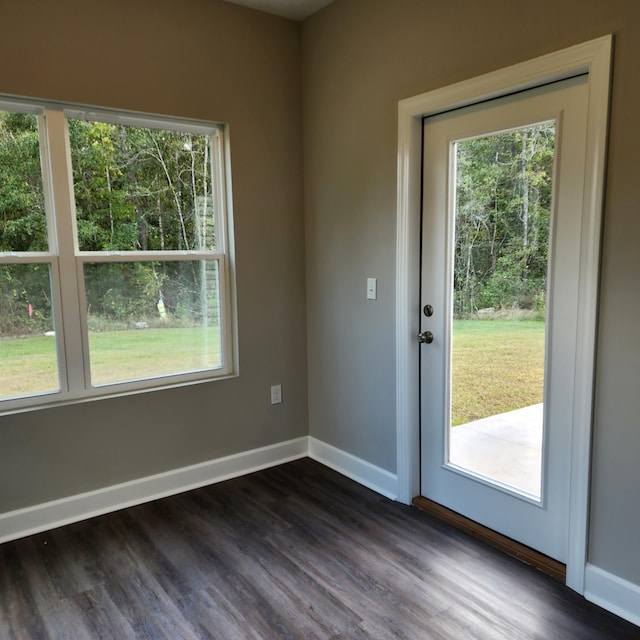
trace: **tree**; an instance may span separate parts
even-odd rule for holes
[[[129,323],[157,315],[156,304],[162,298],[168,310],[185,322],[197,322],[207,310],[202,298],[214,264],[204,267],[194,262],[133,262],[126,259],[127,251],[213,249],[216,241],[212,186],[210,139],[207,135],[70,119],[68,123],[72,165],[78,244],[81,251],[118,251],[124,254],[122,262],[85,264],[85,287],[90,313],[106,320]],[[48,251],[46,217],[37,118],[32,115],[0,112],[0,251]],[[22,314],[37,299],[37,310],[43,319],[39,329],[52,327],[51,310],[43,302],[51,297],[47,265],[5,265],[0,268],[0,332],[16,334],[35,329],[34,314]]]
[[[203,135],[146,128],[71,120],[70,129],[74,174],[74,185],[79,241],[82,250],[101,251],[189,250],[196,248],[212,248],[213,213],[209,138]],[[154,312],[158,299],[163,299],[165,306],[174,313],[193,320],[200,314],[201,275],[192,262],[180,264],[139,262],[134,265],[122,263],[93,265],[86,280],[91,313],[121,321],[147,316]]]
[[[47,251],[48,247],[44,194],[40,160],[38,125],[35,115],[0,112],[0,251],[9,252]],[[49,275],[48,266],[41,264],[0,264],[0,335],[21,334],[52,329]]]
[[[454,287],[454,311],[459,316],[473,313],[482,307],[530,307],[534,300],[544,299],[548,253],[549,222],[551,206],[555,130],[551,122],[463,141],[456,144],[456,201]]]
[[[34,115],[0,112],[0,251],[46,251],[48,247],[42,178],[40,162],[38,126]]]

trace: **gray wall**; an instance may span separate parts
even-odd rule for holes
[[[640,128],[636,122],[640,107],[640,86],[637,67],[640,56],[640,3],[627,0],[538,0],[533,11],[512,0],[429,2],[422,0],[339,0],[303,24],[303,79],[308,340],[309,434],[391,471],[396,468],[394,369],[394,333],[397,113],[398,100],[610,33],[616,34],[599,326],[591,524],[589,562],[640,585],[640,554],[636,548],[640,527],[640,422],[637,399],[640,377],[638,253],[640,185]],[[379,277],[379,300],[372,303],[365,300],[365,277]]]
[[[307,434],[305,305],[300,76],[300,27],[296,23],[214,0],[113,1],[108,4],[73,0],[50,2],[23,0],[2,5],[3,34],[0,40],[0,93],[43,98],[225,122],[230,124],[237,265],[240,371],[239,378],[165,391],[0,417],[0,513]],[[283,383],[284,404],[270,406],[270,384]]]

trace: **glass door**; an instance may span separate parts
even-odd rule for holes
[[[452,297],[451,398],[448,441],[448,462],[469,474],[536,498],[541,499],[545,335],[550,222],[552,203],[556,129],[554,120],[455,142],[452,149],[455,169],[454,236]]]
[[[564,563],[566,561],[568,528],[567,520],[571,455],[572,395],[577,347],[576,340],[588,86],[585,77],[572,79],[424,119],[421,280],[420,369],[421,423],[421,495]]]

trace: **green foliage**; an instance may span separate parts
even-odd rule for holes
[[[74,190],[80,249],[85,251],[172,250],[213,249],[215,242],[209,140],[207,136],[187,133],[75,120],[69,120],[74,178]]]
[[[468,140],[457,143],[456,226],[454,275],[454,310],[457,317],[472,316],[479,308],[531,308],[545,298],[555,136],[554,124],[547,123]]]
[[[53,330],[53,324],[50,297],[50,279],[48,265],[40,264],[18,265],[0,265],[0,335],[24,335]]]
[[[90,314],[102,316],[117,322],[123,322],[130,319],[142,321],[153,314],[158,297],[158,292],[154,275],[154,269],[155,263],[95,263],[85,265],[85,286],[88,305]]]
[[[46,251],[47,247],[46,219],[40,162],[38,128],[36,117],[32,115],[0,112],[0,251]]]
[[[215,224],[210,141],[206,135],[69,119],[68,123],[72,165],[78,244],[81,251],[181,251],[197,249],[215,250]],[[91,326],[105,326],[109,322],[130,325],[136,322],[157,320],[157,301],[163,298],[168,312],[184,323],[196,323],[212,316],[203,295],[215,300],[217,279],[211,269],[203,269],[198,262],[168,263],[123,261],[115,263],[85,265],[86,296]],[[37,118],[32,115],[0,112],[0,252],[48,251],[47,231]],[[51,290],[47,265],[12,265],[0,269],[0,332],[4,335],[19,335],[52,329]],[[30,317],[26,312],[30,303],[32,310]]]

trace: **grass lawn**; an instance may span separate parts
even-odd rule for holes
[[[545,324],[540,321],[517,320],[454,320],[453,336],[452,376],[453,380],[452,403],[452,424],[457,425],[481,418],[542,402],[543,395]]]
[[[219,330],[216,326],[205,330],[198,328],[167,328],[126,331],[91,333],[89,337],[91,358],[92,384],[99,384],[202,369],[221,366]]]
[[[453,354],[453,425],[462,424],[479,418],[542,402],[544,356],[544,322],[509,320],[454,321]],[[220,366],[219,329],[212,327],[205,331],[199,328],[166,328],[142,330],[97,332],[90,334],[91,367],[93,384],[100,384]],[[0,386],[2,398],[57,389],[55,342],[52,337],[0,338]]]
[[[28,394],[58,390],[58,380],[56,362],[55,341],[52,337],[40,336],[32,337],[10,338],[0,338],[0,397],[5,398]]]
[[[219,330],[216,326],[205,330],[198,328],[168,328],[90,333],[90,344],[92,379],[93,385],[221,366]],[[1,398],[54,390],[58,388],[54,337],[35,336],[31,337],[0,339],[0,382]]]

